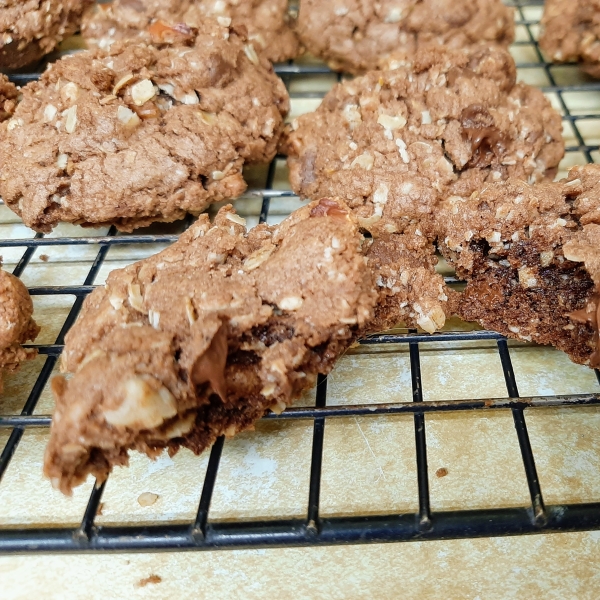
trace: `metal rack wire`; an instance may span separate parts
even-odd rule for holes
[[[496,333],[484,331],[448,332],[430,335],[409,331],[405,333],[376,335],[362,341],[364,345],[408,344],[413,402],[327,406],[327,379],[319,377],[314,407],[289,408],[280,415],[268,414],[266,420],[313,420],[312,452],[306,516],[301,519],[215,523],[210,520],[210,506],[224,444],[222,438],[212,447],[195,520],[186,524],[98,526],[95,521],[106,484],[93,488],[80,525],[75,528],[0,528],[0,553],[19,552],[61,552],[195,549],[259,547],[378,542],[508,535],[600,528],[600,502],[576,504],[545,505],[525,420],[525,411],[540,407],[576,407],[600,404],[600,394],[557,396],[520,397],[506,339]],[[413,414],[416,453],[419,507],[417,513],[324,518],[320,516],[320,497],[325,427],[328,420],[341,417],[394,415],[404,413]],[[492,409],[511,410],[530,495],[530,505],[521,507],[472,510],[432,511],[430,502],[426,435],[426,415],[433,412],[472,411],[483,414]],[[113,227],[106,236],[48,238],[38,234],[32,239],[0,239],[0,248],[26,247],[13,272],[17,277],[23,274],[35,252],[43,247],[85,245],[99,248],[82,286],[48,286],[30,288],[31,294],[39,296],[72,295],[75,300],[53,344],[35,346],[46,359],[19,415],[0,416],[0,427],[12,431],[0,456],[0,481],[5,473],[26,429],[50,426],[50,416],[33,414],[40,396],[50,377],[62,350],[65,335],[76,319],[86,295],[94,289],[94,283],[111,247],[118,245],[172,243],[176,235],[118,235]],[[420,353],[422,347],[432,343],[469,340],[495,340],[505,379],[507,397],[499,399],[484,398],[473,400],[423,401]],[[584,119],[600,119],[600,114],[573,115],[563,94],[574,91],[600,91],[600,82],[589,82],[567,87],[558,84],[554,74],[554,66],[545,62],[532,32],[537,21],[527,19],[525,9],[543,4],[534,0],[516,0],[517,22],[527,32],[527,40],[515,44],[533,46],[539,62],[517,63],[520,69],[543,69],[549,85],[542,89],[556,95],[565,120],[573,127],[576,144],[566,150],[581,153],[589,163],[600,146],[586,144],[577,123]],[[325,66],[279,65],[276,69],[289,88],[292,82],[307,75],[331,75]],[[293,194],[273,189],[276,160],[268,170],[265,188],[252,193],[262,199],[260,222],[266,221],[269,215],[271,198]],[[21,84],[36,78],[35,74],[13,76]],[[321,97],[320,92],[292,93],[292,97]]]

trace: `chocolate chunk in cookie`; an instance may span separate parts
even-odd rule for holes
[[[372,317],[376,295],[370,273],[365,264],[357,222],[341,203],[325,200],[305,206],[276,227],[261,225],[246,233],[243,220],[229,207],[221,210],[212,226],[206,214],[171,247],[157,255],[110,274],[106,286],[95,290],[85,303],[80,318],[67,336],[62,368],[75,374],[69,381],[59,376],[53,383],[56,406],[44,471],[65,494],[91,474],[103,481],[115,465],[126,465],[130,448],[155,456],[167,447],[172,454],[183,446],[199,454],[222,435],[231,435],[248,428],[268,410],[280,411],[316,382],[317,373],[328,373],[337,359]]]
[[[25,349],[21,345],[28,341],[34,341],[40,329],[32,318],[33,310],[33,304],[28,291],[20,279],[5,271],[0,269],[0,394],[3,388],[2,379],[3,373],[14,373],[22,362],[35,357],[38,353],[33,349]]]
[[[195,28],[199,27],[206,17],[214,18],[224,25],[242,26],[247,29],[249,42],[258,54],[274,62],[284,61],[295,57],[299,51],[299,43],[295,34],[290,25],[287,0],[171,0],[167,2],[163,0],[115,0],[109,4],[100,4],[87,14],[82,27],[82,33],[90,47],[107,48],[117,40],[132,39],[147,42],[151,41],[151,33],[147,30],[160,21],[182,24]]]
[[[583,70],[594,77],[600,78],[600,0],[546,0],[541,23],[541,33],[539,41],[540,46],[549,59],[557,63],[581,61]]]
[[[477,321],[485,327],[510,337],[554,346],[566,352],[574,362],[600,367],[597,312],[600,295],[600,165],[572,168],[567,179],[560,182],[531,186],[515,179],[487,186],[467,199],[455,197],[445,202],[438,216],[440,247],[447,260],[456,267],[457,275],[468,282],[458,301],[457,315],[468,321]]]
[[[56,48],[61,41],[78,30],[85,9],[93,4],[95,0],[46,0],[42,2],[38,0],[4,0],[0,6],[0,69],[17,69],[36,61]]]
[[[321,0],[301,0],[298,21],[298,30],[301,40],[309,52],[325,60],[332,69],[357,74],[377,68],[381,60],[392,54],[400,52],[411,57],[417,50],[425,47],[446,48],[464,48],[480,42],[487,42],[507,46],[514,40],[514,11],[499,0],[406,0],[400,3],[395,0],[384,0],[377,2],[367,2],[360,0],[345,0],[341,2],[325,2]]]
[[[159,47],[130,43],[114,44],[109,51],[98,50],[69,55],[48,68],[39,81],[23,87],[23,98],[0,138],[1,194],[6,204],[32,228],[46,232],[62,221],[88,225],[113,224],[125,232],[158,221],[170,222],[181,218],[187,213],[198,214],[213,202],[236,197],[246,189],[241,169],[246,162],[269,162],[274,156],[289,102],[285,87],[268,62],[250,51],[245,39],[232,29],[207,20],[202,29],[188,36],[187,40],[164,44]]]

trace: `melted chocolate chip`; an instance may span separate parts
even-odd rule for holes
[[[311,210],[310,217],[319,217],[323,216],[338,217],[347,217],[347,212],[340,207],[337,202],[329,198],[325,198],[320,200],[318,205]]]
[[[192,368],[191,377],[193,383],[198,386],[208,382],[211,386],[213,391],[224,400],[227,398],[226,392],[227,388],[224,375],[228,349],[227,338],[227,325],[221,325],[208,348],[196,361]]]
[[[505,150],[506,142],[503,135],[494,124],[494,120],[492,116],[484,107],[477,105],[471,105],[462,111],[461,118],[461,123],[463,131],[463,137],[471,143],[472,156],[467,165],[469,167],[485,167],[490,166],[493,162],[498,162]]]
[[[600,368],[600,291],[596,290],[589,298],[585,306],[581,309],[567,314],[570,319],[576,322],[590,325],[594,332],[593,340],[594,344],[594,350],[590,357],[589,365],[593,368]]]

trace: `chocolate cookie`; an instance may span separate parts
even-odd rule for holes
[[[457,315],[468,321],[477,321],[485,327],[510,337],[554,346],[566,352],[574,362],[600,367],[600,354],[598,344],[598,312],[600,290],[600,165],[571,168],[568,178],[557,183],[549,183],[532,186],[514,179],[490,185],[467,199],[455,197],[444,203],[438,215],[440,249],[448,261],[455,266],[458,276],[466,280],[467,285],[458,302]]]
[[[0,7],[0,69],[16,69],[32,63],[53,50],[66,37],[78,30],[85,9],[93,4],[95,0],[4,0]]]
[[[448,301],[452,295],[434,270],[432,223],[441,197],[452,196],[467,198],[486,183],[516,176],[533,182],[553,177],[564,151],[561,119],[538,89],[515,83],[515,65],[507,51],[481,47],[475,50],[424,50],[417,52],[412,62],[391,70],[370,73],[363,77],[337,85],[325,98],[317,110],[294,121],[286,144],[292,189],[302,197],[338,196],[344,198],[357,216],[362,227],[378,238],[387,236],[386,253],[390,253],[390,244],[399,243],[398,253],[407,257],[404,246],[419,248],[419,279],[428,270],[427,298],[441,297],[438,305],[431,304],[427,317],[410,310],[422,323],[443,325],[442,313],[449,315],[452,309]],[[396,311],[405,302],[420,306],[423,286],[412,287],[414,294],[410,301],[400,293]],[[388,296],[385,304],[389,307],[395,302]],[[407,323],[414,324],[416,320],[413,316]],[[442,292],[434,294],[441,284]],[[423,239],[415,246],[419,236]]]
[[[546,0],[541,23],[541,31],[539,43],[545,54],[554,62],[561,62],[582,61],[582,69],[594,77],[600,78],[600,0]]]
[[[298,21],[298,32],[302,42],[308,51],[326,61],[332,69],[357,74],[377,68],[382,58],[399,51],[411,57],[418,49],[426,47],[447,48],[463,48],[479,42],[492,42],[506,47],[514,40],[514,9],[504,6],[501,0],[389,0],[375,2],[360,0],[345,0],[341,2],[324,2],[320,0],[301,0]]]
[[[229,206],[220,211],[213,226],[205,214],[173,246],[155,256],[110,274],[106,286],[95,290],[85,303],[81,316],[67,336],[62,365],[65,370],[74,373],[73,379],[55,378],[52,385],[57,404],[45,460],[45,472],[55,486],[67,494],[91,473],[103,482],[115,465],[126,465],[130,448],[155,456],[167,447],[172,455],[182,446],[200,454],[221,435],[231,436],[252,426],[267,410],[280,411],[314,383],[318,373],[329,373],[336,359],[353,341],[372,316],[376,296],[371,276],[365,264],[357,224],[340,202],[322,200],[297,211],[276,228],[261,224],[247,233],[243,221]]]
[[[114,41],[134,38],[140,41],[150,41],[149,27],[161,20],[170,23],[183,23],[191,27],[198,27],[206,17],[217,18],[223,25],[243,26],[247,28],[249,41],[259,54],[274,62],[279,62],[293,58],[299,53],[299,45],[296,35],[290,26],[287,0],[168,0],[115,0],[111,3],[98,5],[86,15],[82,28],[82,33],[90,47],[108,48]]]
[[[46,232],[61,221],[90,225],[113,224],[125,232],[158,221],[174,221],[189,213],[198,214],[212,202],[236,197],[247,188],[241,172],[245,162],[269,162],[274,156],[289,101],[285,88],[266,59],[259,59],[235,31],[207,20],[199,33],[190,36],[187,45],[180,40],[158,47],[129,43],[114,45],[109,51],[95,50],[68,56],[49,67],[40,80],[23,87],[23,98],[0,136],[1,194],[6,204],[34,229]]]
[[[481,47],[474,51],[426,50],[417,53],[412,62],[393,70],[372,73],[337,85],[327,94],[318,109],[295,120],[286,143],[292,188],[301,197],[341,196],[355,210],[363,227],[375,234],[404,231],[408,225],[430,219],[440,195],[468,197],[486,183],[516,177],[535,182],[553,178],[564,152],[561,118],[539,89],[515,82],[515,64],[506,50]]]
[[[0,269],[0,394],[3,388],[2,377],[5,372],[12,373],[17,370],[21,362],[33,358],[38,354],[35,350],[22,348],[21,344],[35,340],[40,329],[32,318],[33,310],[33,304],[27,288],[18,278],[7,272]]]

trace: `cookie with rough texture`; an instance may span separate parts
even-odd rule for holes
[[[191,27],[198,27],[206,17],[215,18],[227,25],[247,27],[249,41],[260,55],[274,62],[279,62],[293,58],[299,53],[299,43],[295,34],[290,25],[287,0],[167,0],[115,0],[111,4],[98,4],[86,15],[82,28],[82,34],[90,47],[108,48],[114,41],[133,38],[142,41],[150,41],[149,27],[161,20],[170,23],[183,23]]]
[[[0,139],[0,192],[6,204],[32,229],[48,232],[60,221],[97,226],[111,224],[126,232],[159,221],[168,222],[183,218],[186,213],[198,214],[213,202],[236,197],[246,189],[241,169],[246,162],[269,162],[274,156],[289,103],[288,93],[268,62],[251,51],[243,35],[207,19],[201,31],[170,30],[176,38],[160,46],[126,43],[113,45],[109,51],[97,50],[70,55],[49,66],[39,81],[28,84],[12,119],[3,124]]]
[[[411,327],[418,327],[431,334],[443,327],[447,318],[455,314],[458,294],[446,285],[443,276],[436,272],[437,258],[435,254],[435,247],[431,240],[418,233],[386,234],[371,240],[366,246],[367,263],[373,274],[378,292],[378,298],[374,318],[369,324],[368,329],[369,333],[383,332],[400,324]]]
[[[4,0],[0,6],[0,69],[17,69],[34,62],[55,49],[62,40],[78,30],[85,9],[93,4],[95,0]]]
[[[475,50],[421,50],[408,62],[386,71],[370,73],[360,78],[339,84],[326,96],[318,109],[295,120],[283,148],[287,151],[292,189],[302,197],[339,196],[345,200],[357,216],[360,224],[376,238],[385,238],[386,255],[397,242],[399,255],[408,256],[404,247],[411,247],[419,263],[415,276],[420,284],[408,287],[410,298],[388,292],[385,304],[389,309],[396,303],[390,319],[401,313],[408,324],[425,324],[428,331],[440,328],[453,309],[452,294],[435,270],[433,222],[441,197],[454,196],[467,198],[487,182],[519,177],[533,182],[553,177],[564,151],[561,119],[540,91],[515,81],[515,65],[507,51],[480,47]],[[388,290],[398,289],[398,276],[386,279]],[[423,308],[424,296],[429,309],[422,315],[416,307]]]
[[[23,343],[35,340],[40,329],[32,318],[33,310],[33,304],[27,288],[18,278],[0,268],[0,394],[3,387],[2,379],[3,373],[14,373],[23,361],[33,358],[38,354],[35,350],[22,348]]]
[[[298,20],[298,32],[302,42],[308,51],[326,61],[332,69],[357,74],[377,68],[381,60],[392,54],[400,52],[411,56],[418,50],[425,47],[446,48],[462,48],[481,42],[494,43],[506,47],[514,40],[514,10],[504,5],[501,0],[388,0],[376,2],[368,0],[349,0],[324,2],[320,0],[301,0]]]
[[[12,116],[16,107],[19,94],[17,87],[11,82],[9,80],[6,75],[0,73],[0,121],[3,121]]]
[[[571,168],[568,178],[557,183],[548,183],[531,186],[515,179],[487,186],[467,199],[455,197],[444,203],[438,215],[440,249],[460,277],[468,282],[458,301],[457,314],[465,320],[478,322],[487,328],[517,339],[552,345],[566,352],[574,362],[600,367],[600,353],[598,345],[598,308],[600,301],[600,165]]]
[[[52,381],[56,405],[44,470],[55,486],[67,494],[91,473],[103,482],[115,465],[126,465],[130,448],[155,457],[166,447],[172,455],[182,446],[199,454],[223,434],[229,436],[248,428],[268,410],[280,411],[316,382],[317,373],[328,373],[341,353],[350,346],[373,315],[376,293],[361,248],[363,240],[355,220],[341,203],[324,199],[302,208],[276,227],[260,225],[246,233],[244,222],[229,206],[220,211],[213,226],[205,213],[175,244],[160,254],[111,273],[105,286],[94,291],[85,302],[81,316],[67,336],[62,367],[75,375],[68,381],[60,376]]]
[[[594,77],[600,78],[600,0],[546,0],[541,23],[541,31],[539,43],[544,52],[552,61],[560,63],[565,62],[582,61],[582,69]]]
[[[468,197],[486,183],[516,177],[534,182],[552,178],[564,153],[561,118],[539,89],[515,82],[516,72],[513,60],[505,50],[481,47],[475,51],[427,50],[417,53],[411,62],[392,70],[370,73],[362,77],[336,85],[325,97],[318,110],[295,119],[285,145],[293,190],[302,197],[338,196],[345,199],[358,216],[362,226],[376,235],[388,232],[402,232],[410,225],[431,219],[440,195]]]

